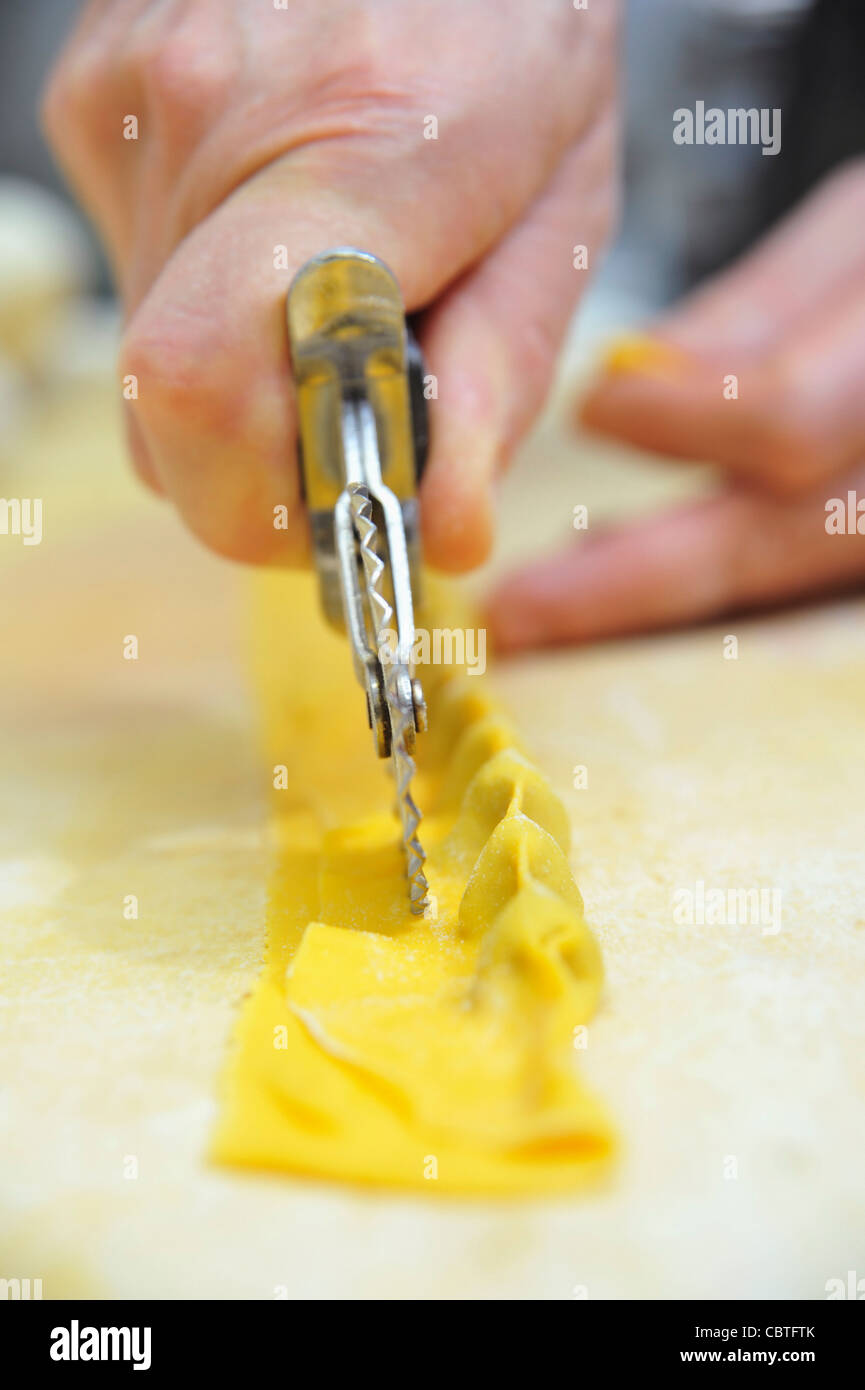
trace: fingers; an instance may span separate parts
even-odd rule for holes
[[[865,248],[859,230],[865,210],[865,164],[859,163],[830,181],[806,207],[752,255],[696,295],[660,327],[657,337],[613,351],[606,372],[582,404],[582,421],[588,427],[671,457],[713,461],[746,480],[783,492],[803,490],[856,462],[865,447],[865,397],[860,389],[865,361]]]
[[[583,641],[684,624],[766,604],[843,589],[865,581],[865,506],[862,515],[862,532],[835,534],[827,530],[827,495],[822,492],[784,502],[739,489],[676,510],[656,520],[603,533],[505,579],[495,590],[488,605],[492,640],[504,651]],[[848,490],[865,501],[865,467],[861,466],[832,487],[832,495],[846,501]]]
[[[506,448],[547,384],[551,351],[565,317],[545,282],[535,310],[529,283],[548,278],[531,263],[532,244],[561,254],[563,271],[571,276],[570,234],[515,233],[514,249],[497,256],[576,140],[584,138],[607,102],[614,59],[614,5],[581,14],[550,0],[531,24],[519,3],[470,7],[434,0],[358,7],[350,0],[289,7],[288,15],[254,0],[184,4],[172,0],[103,4],[95,0],[61,58],[46,101],[46,125],[108,244],[130,319],[123,344],[121,376],[133,379],[131,435],[137,471],[172,498],[195,533],[220,554],[253,561],[298,560],[307,550],[306,523],[300,503],[284,316],[285,291],[299,265],[328,246],[351,243],[380,255],[396,273],[409,312],[426,308],[460,278],[475,285],[462,306],[464,333],[443,314],[433,340],[461,346],[447,390],[466,406],[462,420],[445,425],[433,453],[427,511],[443,511],[430,548],[462,566],[486,550],[490,517],[483,515],[496,449]],[[521,328],[527,387],[500,336]],[[440,455],[474,463],[454,481],[435,462]],[[493,301],[504,289],[524,306],[519,314],[502,313]],[[492,412],[501,412],[493,445],[488,442]]]
[[[132,381],[135,398],[129,402],[137,460],[154,473],[159,487],[174,501],[192,532],[217,553],[239,561],[296,563],[305,556],[307,544],[294,449],[294,423],[284,311],[285,295],[293,270],[278,269],[275,248],[286,239],[285,206],[267,185],[249,186],[196,229],[177,251],[136,310],[123,337],[119,371],[124,382]],[[310,237],[293,241],[300,261]]]
[[[739,361],[759,359],[780,346],[799,326],[806,325],[818,310],[844,302],[851,284],[865,282],[865,240],[860,233],[865,215],[865,160],[859,159],[826,178],[801,206],[729,269],[712,278],[662,321],[662,337],[704,361],[725,365],[733,352]]]
[[[327,244],[352,244],[373,249],[394,269],[410,308],[436,295],[444,268],[370,203],[356,204],[309,181],[292,156],[245,184],[182,243],[142,301],[127,328],[121,354],[121,375],[136,378],[138,397],[130,404],[149,464],[195,534],[220,554],[252,562],[300,563],[309,549],[295,458],[295,431],[284,315],[285,292],[297,267]],[[430,370],[439,374],[439,400],[422,508],[430,523],[430,559],[441,566],[475,564],[486,551],[491,528],[489,496],[497,459],[525,426],[547,388],[556,346],[585,273],[572,269],[573,204],[606,158],[609,133],[577,152],[531,216],[444,300],[430,319],[426,336]],[[596,245],[608,213],[599,194],[575,229]],[[284,248],[276,269],[274,251]]]
[[[127,306],[134,308],[176,246],[237,189],[285,155],[357,204],[376,202],[403,237],[416,243],[420,260],[439,267],[439,287],[475,262],[519,219],[604,100],[614,60],[614,6],[578,16],[551,0],[533,25],[515,4],[475,7],[421,0],[408,7],[373,3],[360,12],[352,0],[328,0],[327,5],[261,6],[258,0],[216,0],[188,5],[177,0],[114,0],[88,7],[51,75],[43,106],[45,128],[61,161],[106,241]]]
[[[120,355],[120,375],[136,394],[129,402],[138,467],[155,475],[156,485],[175,502],[193,533],[220,555],[247,562],[296,564],[308,555],[307,520],[301,502],[295,450],[295,423],[285,320],[285,297],[292,277],[301,264],[329,244],[374,248],[391,266],[409,296],[422,297],[429,293],[440,268],[415,258],[414,251],[369,204],[359,208],[318,185],[310,188],[292,160],[280,161],[242,187],[197,228],[176,251],[135,312],[125,332]]]
[[[743,479],[781,493],[803,491],[853,465],[865,449],[865,395],[860,387],[865,375],[865,277],[860,286],[851,286],[847,299],[816,314],[805,329],[759,365],[741,366],[732,353],[722,369],[665,350],[661,357],[649,346],[644,359],[620,369],[614,357],[608,374],[590,393],[581,411],[584,425],[670,457],[715,462]]]
[[[148,0],[130,0],[121,7],[112,0],[92,0],[82,8],[41,93],[41,124],[52,153],[73,188],[77,199],[96,225],[120,287],[136,243],[135,226],[139,204],[138,189],[143,150],[150,136],[146,126],[132,138],[128,118],[139,119],[142,113],[141,83],[130,81],[128,70],[108,56],[123,51],[124,37],[136,24]]]
[[[433,419],[432,448],[422,487],[422,515],[426,557],[437,567],[452,570],[469,569],[485,560],[491,543],[494,478],[540,408],[549,389],[560,344],[574,306],[589,280],[585,269],[574,268],[574,245],[588,246],[590,268],[599,257],[612,216],[613,120],[606,115],[565,158],[547,189],[525,217],[477,267],[453,286],[426,318],[421,336],[429,370],[436,378],[438,396]]]

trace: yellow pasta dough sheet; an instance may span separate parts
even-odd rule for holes
[[[0,546],[6,663],[0,689],[0,901],[4,1020],[0,1040],[0,1277],[41,1280],[44,1298],[606,1299],[825,1298],[827,1284],[862,1269],[865,1019],[862,1008],[865,809],[861,771],[865,606],[862,599],[603,646],[529,655],[435,694],[419,792],[437,919],[413,922],[394,887],[392,919],[345,878],[338,918],[330,862],[400,867],[387,766],[375,758],[346,642],[323,626],[309,579],[254,578],[256,683],[249,689],[249,578],[191,543],[174,513],[137,487],[123,464],[115,386],[108,380],[43,399],[1,456],[6,494],[44,498],[45,536],[39,547],[8,535]],[[604,959],[604,996],[583,1038],[575,975],[547,979],[554,1005],[538,1011],[543,976],[486,974],[503,999],[505,983],[535,1010],[490,1016],[494,1027],[526,1025],[524,1135],[554,1130],[554,1105],[531,1099],[529,1082],[568,1086],[566,1135],[610,1132],[578,1080],[583,1076],[616,1123],[617,1160],[511,1161],[506,1143],[450,1148],[421,1076],[397,1123],[369,1088],[353,1113],[325,1106],[319,1078],[347,1086],[348,1068],[317,1047],[290,1008],[290,965],[311,921],[386,949],[438,931],[470,970],[484,948],[456,920],[473,862],[448,878],[445,862],[490,721],[519,753],[504,707],[568,813],[576,875]],[[541,425],[502,488],[502,567],[559,544],[577,501],[588,504],[593,524],[666,506],[712,481],[570,441],[554,417]],[[781,930],[675,920],[677,893],[702,885],[707,893],[782,890]],[[489,1200],[518,1177],[527,1193],[560,1190],[552,1199]],[[308,1108],[300,1125],[287,1113],[291,1070]],[[563,1041],[529,1042],[528,1018],[561,1030]],[[308,1122],[315,1113],[334,1129],[313,1148]],[[307,974],[302,1008],[327,1013]],[[493,1154],[500,1188],[481,1180],[480,1159]],[[355,1046],[347,1025],[330,1014],[330,1037]],[[588,1193],[581,1184],[607,1168],[612,1178]],[[739,637],[738,660],[723,658],[728,633]],[[127,635],[139,637],[139,659],[124,659]],[[288,1048],[273,1048],[276,1027],[287,1028]],[[265,746],[254,743],[263,701]],[[543,821],[523,796],[522,815]]]
[[[568,862],[570,826],[562,804],[519,746],[515,732],[480,688],[483,680],[440,666],[422,668],[430,706],[430,732],[419,740],[418,802],[432,899],[423,917],[410,914],[391,784],[366,732],[362,694],[352,682],[347,646],[323,626],[310,577],[269,575],[257,582],[255,660],[265,713],[267,755],[273,764],[276,865],[269,891],[266,969],[241,1015],[225,1082],[212,1156],[222,1162],[440,1192],[531,1193],[578,1187],[602,1170],[614,1146],[608,1116],[577,1073],[577,1054],[601,987],[601,958]]]

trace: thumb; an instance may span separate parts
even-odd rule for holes
[[[306,260],[332,245],[354,245],[380,256],[394,271],[409,306],[425,302],[440,289],[445,272],[442,262],[414,250],[374,206],[320,185],[296,161],[278,161],[245,184],[195,228],[178,247],[140,301],[125,331],[120,357],[121,379],[134,379],[136,396],[129,402],[138,469],[174,502],[191,530],[209,547],[228,558],[249,562],[300,563],[308,555],[307,524],[301,499],[296,452],[296,426],[285,320],[285,296],[295,272]],[[289,526],[274,527],[274,508],[286,508]]]

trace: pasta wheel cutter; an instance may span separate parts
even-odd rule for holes
[[[365,692],[369,722],[377,755],[392,760],[412,913],[422,913],[428,905],[424,854],[418,835],[421,816],[412,794],[416,737],[426,729],[426,707],[421,682],[414,673],[415,607],[421,593],[418,486],[427,451],[428,435],[422,358],[406,322],[400,290],[392,273],[378,258],[357,249],[339,247],[315,257],[301,268],[288,291],[287,312],[290,348],[297,396],[299,453],[322,608],[329,623],[348,636],[356,675]]]

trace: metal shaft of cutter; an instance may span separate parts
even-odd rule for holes
[[[390,271],[373,256],[347,248],[326,253],[303,266],[289,292],[287,312],[298,405],[300,453],[322,603],[326,618],[349,636],[355,672],[364,689],[377,754],[392,757],[412,911],[423,911],[427,901],[423,851],[417,838],[420,814],[411,794],[416,734],[427,726],[422,688],[413,673],[414,599],[420,584],[415,445],[417,434],[413,420],[405,321],[399,289]]]

